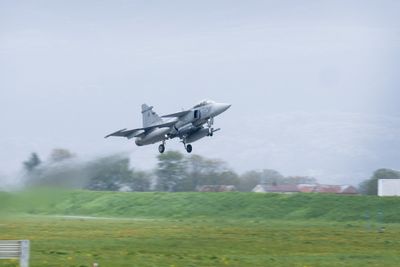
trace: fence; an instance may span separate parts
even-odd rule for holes
[[[0,240],[0,259],[19,259],[20,265],[20,267],[28,267],[29,265],[29,240]]]

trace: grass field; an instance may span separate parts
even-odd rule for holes
[[[400,204],[399,200],[392,198],[386,199],[356,196],[352,197],[304,194],[290,196],[240,193],[228,194],[210,194],[194,193],[172,194],[149,193],[139,194],[69,191],[53,195],[32,193],[0,194],[3,213],[0,220],[0,239],[31,239],[31,266],[90,266],[94,261],[104,266],[310,266],[400,266],[400,224],[396,223],[397,213],[391,210]],[[390,215],[381,221],[361,219],[368,209],[371,216],[378,210]],[[74,215],[91,215],[110,217],[97,219],[76,217],[58,217],[63,214]],[[0,266],[18,266],[16,261],[0,260]],[[335,219],[330,218],[341,209],[342,215]],[[384,233],[376,230],[382,226],[386,227]]]

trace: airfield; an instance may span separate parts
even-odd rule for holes
[[[95,262],[102,266],[299,266],[397,266],[400,261],[400,215],[398,211],[400,199],[392,197],[382,198],[371,196],[346,196],[315,194],[298,194],[214,193],[130,193],[42,190],[16,193],[0,193],[1,208],[0,233],[2,239],[31,239],[31,257],[30,266],[66,266],[89,267]],[[16,261],[0,260],[0,266],[19,266]]]

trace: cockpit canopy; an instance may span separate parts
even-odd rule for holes
[[[214,101],[210,100],[204,100],[194,106],[194,108],[198,108],[203,106],[207,106],[206,105],[215,103]]]

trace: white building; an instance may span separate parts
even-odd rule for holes
[[[400,179],[379,179],[378,182],[378,196],[400,196]]]

